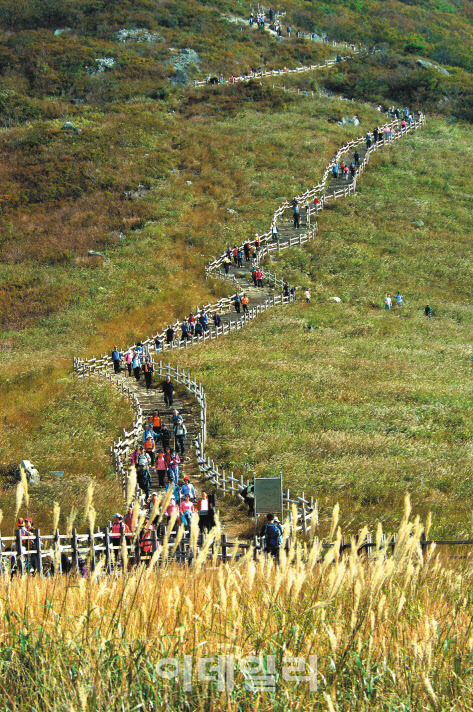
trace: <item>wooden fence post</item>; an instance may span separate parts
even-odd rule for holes
[[[77,574],[78,568],[78,550],[77,531],[75,527],[72,530],[71,542],[72,554],[72,564],[75,571]]]
[[[21,576],[24,572],[23,548],[22,539],[20,530],[18,529],[15,533],[16,543],[17,565],[18,570]]]
[[[111,545],[109,532],[109,528],[105,527],[103,531],[104,533],[104,543],[106,563],[106,572],[110,575],[112,571],[111,552]]]
[[[222,562],[226,562],[227,560],[227,538],[226,534],[222,534],[221,537],[221,542],[222,558]]]
[[[43,571],[41,551],[41,544],[40,531],[38,528],[35,533],[35,537],[37,557],[37,571],[39,575],[42,575]],[[0,554],[0,560],[1,558],[1,552]]]

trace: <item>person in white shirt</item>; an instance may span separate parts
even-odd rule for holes
[[[202,532],[206,528],[208,532],[212,525],[212,519],[210,507],[208,497],[206,493],[202,492],[201,498],[198,500],[196,509],[197,509],[199,516],[199,528]]]
[[[311,296],[310,291],[308,288],[305,292],[306,303],[309,304],[311,300]]]
[[[392,305],[392,301],[389,293],[388,293],[385,298],[384,301],[385,308],[386,310],[390,310]]]

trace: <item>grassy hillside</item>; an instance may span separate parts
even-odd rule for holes
[[[469,3],[458,6],[326,3],[314,14],[295,0],[287,4],[287,22],[300,29],[327,31],[331,37],[385,46],[382,54],[340,65],[334,71],[301,80],[305,86],[343,92],[360,100],[351,104],[322,96],[306,101],[257,84],[196,91],[171,84],[182,48],[197,51],[199,60],[185,67],[190,79],[210,73],[233,73],[324,59],[331,51],[326,45],[294,39],[277,42],[271,35],[228,22],[224,14],[248,15],[249,4],[173,2],[49,2],[0,0],[0,101],[2,190],[0,197],[0,337],[4,366],[1,374],[3,419],[0,425],[1,458],[6,470],[24,456],[37,463],[46,485],[66,510],[91,475],[97,482],[104,517],[118,493],[109,485],[108,445],[127,422],[127,408],[116,395],[97,385],[89,402],[87,387],[68,381],[73,354],[97,354],[144,337],[166,321],[225,291],[224,285],[204,283],[203,264],[226,245],[266,228],[274,205],[314,183],[338,144],[376,124],[380,116],[361,100],[403,102],[451,111],[468,103],[470,75],[465,39],[470,31]],[[335,272],[343,284],[350,266],[333,246],[320,267],[320,275]],[[465,144],[457,155],[447,133],[449,172],[463,173],[456,165],[466,156],[468,128],[457,129]],[[450,77],[416,66],[417,53],[454,66]],[[372,264],[369,251],[362,250],[354,259],[364,289]],[[421,48],[409,36],[426,20],[435,36]],[[464,49],[459,60],[435,55],[436,46],[455,42]],[[146,30],[148,40],[120,42],[118,33],[122,30]],[[360,128],[339,128],[336,122],[348,113],[360,116]],[[38,524],[48,520],[49,510],[40,497],[33,514]],[[13,494],[6,476],[0,504],[11,512]],[[48,480],[48,471],[65,469],[67,482]],[[313,269],[305,252],[296,258],[307,272]],[[348,233],[362,229],[357,215],[349,220]],[[433,158],[433,139],[429,160],[442,177],[446,171]],[[112,58],[115,64],[98,73],[99,61]],[[64,121],[71,121],[81,132],[62,131]],[[364,19],[367,12],[377,17],[376,30]],[[429,200],[432,189],[428,184],[419,200]],[[106,258],[88,256],[88,250],[101,251]],[[280,268],[298,273],[289,263]],[[335,228],[327,221],[327,236]]]
[[[312,304],[307,306],[300,295],[297,305],[272,311],[240,335],[214,343],[202,352],[188,352],[178,362],[198,373],[208,393],[211,456],[226,469],[245,474],[247,462],[263,477],[284,473],[285,486],[314,495],[322,505],[324,532],[333,502],[340,501],[343,522],[352,532],[379,519],[390,532],[397,528],[399,505],[406,490],[411,492],[415,514],[433,511],[435,536],[457,536],[470,534],[473,500],[470,443],[473,432],[469,403],[471,396],[471,340],[473,313],[470,299],[472,271],[469,179],[464,169],[472,155],[470,127],[447,128],[442,122],[431,120],[422,132],[396,145],[373,161],[354,198],[337,204],[321,216],[319,240],[306,249],[282,252],[274,271],[304,289],[308,284],[312,291]],[[387,312],[383,308],[383,296],[389,291],[393,298],[398,289],[406,296],[404,307]],[[423,306],[430,302],[434,316],[430,321],[423,316]],[[341,305],[329,301],[332,295],[341,297]]]
[[[103,518],[114,508],[106,500],[111,472],[107,456],[110,443],[128,421],[123,404],[113,392],[107,396],[114,409],[106,415],[104,429],[104,400],[87,401],[87,383],[79,393],[59,379],[69,376],[74,354],[100,354],[116,345],[124,346],[146,336],[175,316],[189,313],[197,305],[228,289],[223,285],[204,282],[204,264],[227,244],[267,228],[272,208],[285,196],[299,192],[318,179],[322,168],[348,135],[358,135],[361,127],[341,128],[336,123],[346,109],[344,102],[325,99],[298,101],[281,92],[249,85],[190,93],[166,121],[142,107],[137,114],[134,107],[124,107],[108,128],[107,139],[117,151],[107,154],[101,145],[109,176],[119,183],[132,172],[133,161],[147,160],[142,151],[157,152],[167,163],[167,180],[153,180],[152,189],[144,197],[125,202],[133,209],[147,211],[150,219],[103,248],[110,261],[85,256],[102,217],[94,192],[86,194],[90,228],[78,232],[68,258],[57,264],[41,258],[39,252],[55,248],[67,226],[55,221],[56,233],[46,231],[41,239],[19,239],[17,250],[23,248],[22,256],[0,266],[6,306],[3,315],[4,368],[1,378],[4,415],[1,431],[3,463],[12,463],[26,456],[34,462],[66,511],[72,503],[69,487],[47,477],[50,470],[65,470],[68,480],[82,482],[84,473],[91,473],[98,481]],[[60,440],[45,438],[44,427],[54,412],[68,436],[68,447],[63,456]],[[93,127],[74,138],[58,137],[57,153],[69,139],[72,149],[84,152],[95,144]],[[10,488],[1,495],[0,506],[11,515],[4,527],[12,526],[14,493]],[[365,104],[353,106],[366,126],[371,126],[378,113]],[[49,514],[32,494],[35,522],[49,522]],[[75,397],[86,398],[79,409],[80,423],[66,415],[74,412]],[[102,456],[89,468],[89,449],[101,448]],[[5,141],[14,133],[28,135],[30,126],[5,131]],[[133,141],[133,150],[119,152],[119,143]],[[63,290],[69,294],[66,310],[58,304]],[[76,430],[85,428],[89,435],[78,440]],[[4,249],[13,250],[13,243],[5,242]],[[147,131],[140,126],[145,116]],[[83,449],[87,437],[93,440]],[[92,436],[92,431],[107,435]]]

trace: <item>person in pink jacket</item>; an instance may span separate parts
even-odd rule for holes
[[[189,526],[192,517],[194,513],[194,506],[190,499],[190,495],[186,495],[180,506],[180,513],[181,523],[185,526]]]

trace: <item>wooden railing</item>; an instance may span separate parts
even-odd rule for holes
[[[233,76],[223,82],[219,82],[219,85],[226,84],[234,84],[248,82],[255,79],[304,73],[333,66],[347,60],[350,56],[342,56],[339,60],[335,59],[325,60],[322,64],[305,65],[292,69],[287,68],[263,71],[254,71],[248,74],[237,76]],[[193,86],[198,87],[207,85],[212,86],[205,80],[196,80]],[[347,45],[343,45],[347,48],[351,48],[353,52],[359,51],[354,47],[352,48]],[[327,43],[334,46],[340,46],[336,42]]]
[[[184,386],[190,395],[195,397],[199,406],[199,423],[198,432],[194,440],[197,464],[202,476],[222,492],[236,495],[251,482],[243,477],[237,478],[231,473],[220,471],[213,461],[205,455],[204,447],[207,439],[207,407],[204,389],[190,374],[171,365],[152,359],[155,374],[162,379],[169,375],[174,383]],[[98,375],[118,385],[123,395],[129,397],[134,405],[136,415],[131,431],[123,431],[123,436],[111,445],[111,458],[125,497],[128,489],[131,452],[136,444],[141,441],[144,425],[142,412],[135,395],[113,375],[111,359],[74,359],[74,370],[78,376]],[[318,517],[317,503],[311,498],[307,500],[303,492],[301,496],[292,496],[288,489],[283,494],[283,506],[289,516],[293,517],[291,506],[295,505],[297,514],[293,525],[297,531],[306,532],[310,526],[310,519]],[[291,298],[276,296],[253,308],[253,318],[272,307],[284,302],[288,303]],[[215,337],[230,332],[231,323],[219,329]],[[235,322],[241,328],[249,321],[249,317],[243,317]]]
[[[111,448],[112,460],[124,493],[126,493],[129,473],[129,457],[134,446],[141,438],[143,427],[143,414],[138,399],[124,384],[114,378],[112,356],[104,355],[99,358],[84,359],[74,358],[73,363],[74,372],[80,376],[97,374],[115,382],[123,394],[130,399],[135,416],[131,431],[124,431],[123,437],[114,442]],[[235,493],[249,483],[242,478],[234,478],[233,473],[227,474],[220,472],[213,462],[205,455],[204,448],[207,436],[207,415],[205,394],[202,387],[190,375],[168,364],[163,366],[162,361],[153,361],[156,374],[162,377],[169,375],[175,382],[185,386],[189,393],[196,398],[200,408],[200,428],[195,444],[198,466],[203,476],[224,492]],[[144,340],[143,345],[145,353],[153,357],[160,351],[187,348],[225,335],[234,330],[240,329],[269,308],[291,302],[292,298],[279,294],[269,298],[262,303],[249,309],[248,313],[217,327],[210,325],[203,335],[166,343],[165,329]],[[420,127],[426,122],[422,115],[420,120],[401,128],[397,121],[389,124],[389,138],[384,137],[368,150],[353,181],[343,188],[336,191],[331,195],[323,195],[323,191],[333,163],[366,140],[362,138],[351,141],[340,148],[324,172],[321,183],[307,191],[298,198],[301,203],[321,194],[320,203],[313,212],[319,212],[328,200],[347,196],[355,191],[357,182],[369,162],[372,152]],[[261,246],[255,257],[255,263],[259,265],[263,258],[273,252],[296,245],[301,245],[317,236],[317,222],[306,233],[281,241],[274,238],[271,231],[259,236]],[[289,509],[293,503],[297,508],[297,521],[294,526],[306,532],[310,518],[317,517],[317,505],[311,500],[306,500],[305,496],[292,497],[288,491],[284,496],[284,506]],[[229,311],[233,305],[233,296],[202,307],[209,316],[217,312]],[[267,270],[264,278],[275,287],[282,290],[284,281]],[[206,267],[206,274],[220,276],[216,271],[223,263],[223,255]],[[274,212],[272,225],[292,206],[286,201]],[[177,321],[172,325],[177,331],[180,327],[181,321]],[[309,224],[312,210],[308,209],[307,220]]]
[[[0,575],[7,573],[50,575],[64,573],[86,575],[81,559],[88,570],[110,575],[113,571],[128,570],[131,565],[163,566],[173,561],[188,565],[200,558],[209,559],[215,563],[238,559],[252,550],[253,559],[257,560],[264,552],[264,540],[256,535],[251,542],[229,541],[226,535],[217,529],[210,537],[203,532],[194,537],[190,531],[177,526],[160,512],[158,516],[161,522],[154,530],[148,533],[142,529],[130,534],[114,534],[110,524],[101,530],[79,533],[75,528],[68,534],[62,534],[56,529],[52,535],[43,535],[38,528],[24,536],[18,529],[13,536],[0,536]],[[335,542],[324,542],[320,544],[321,550],[335,549],[341,556],[352,552],[369,557],[378,552],[384,555],[395,550],[398,543],[397,535],[390,536],[382,535],[378,543],[373,540],[369,533],[363,541],[346,542],[344,537]],[[423,534],[418,541],[419,551],[425,555],[432,546],[441,547],[472,546],[473,540],[427,540]],[[283,525],[286,534],[283,548],[288,555],[292,545],[303,559],[310,555],[306,545],[300,546],[296,537],[293,545],[291,540],[292,525],[290,520]],[[308,540],[318,544],[313,527]]]
[[[385,125],[389,132],[389,137],[385,138],[385,132],[382,133],[382,138],[371,146],[367,151],[363,160],[360,164],[354,179],[332,194],[325,195],[328,177],[331,173],[334,163],[338,163],[342,157],[351,152],[366,141],[365,137],[354,139],[341,147],[327,166],[324,171],[321,182],[296,197],[300,204],[311,202],[318,196],[321,203],[316,206],[310,206],[307,215],[308,227],[313,217],[324,209],[326,202],[349,196],[356,192],[357,183],[368,164],[372,153],[422,127],[425,123],[425,118],[422,114],[418,120],[403,127],[398,120]],[[266,233],[256,235],[262,246],[255,257],[258,265],[262,258],[271,252],[287,248],[314,239],[317,234],[317,224],[305,234],[286,241],[276,241],[270,228]],[[225,252],[206,266],[206,276],[223,276],[217,272],[223,265],[226,254]],[[271,226],[276,225],[280,219],[292,206],[289,201],[285,201],[274,211]],[[243,251],[243,244],[238,248]]]

